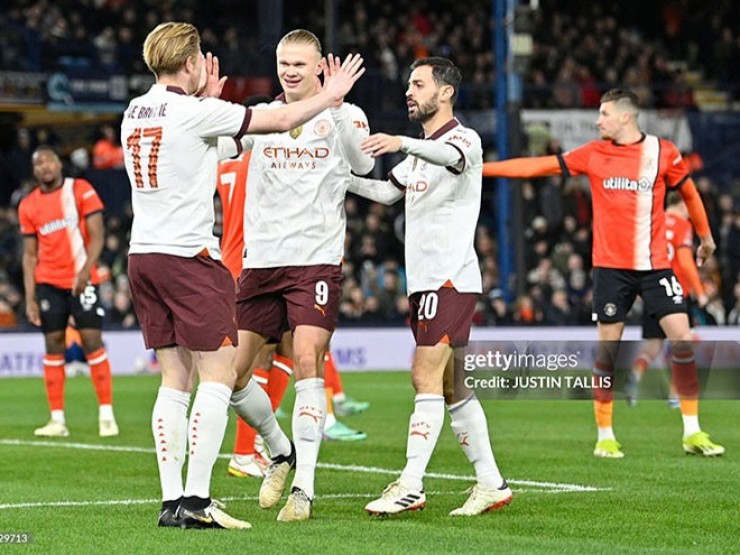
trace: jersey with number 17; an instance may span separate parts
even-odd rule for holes
[[[124,114],[121,127],[125,164],[132,188],[132,206],[134,215],[129,253],[161,253],[191,258],[206,249],[213,258],[220,259],[219,241],[213,234],[214,215],[213,202],[218,160],[227,157],[226,149],[235,150],[234,140],[218,137],[240,137],[248,128],[252,110],[240,105],[212,98],[199,98],[185,94],[181,88],[156,84],[146,93],[132,100]]]

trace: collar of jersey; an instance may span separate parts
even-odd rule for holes
[[[456,118],[452,118],[452,119],[443,125],[431,135],[428,137],[424,137],[423,130],[420,136],[420,138],[427,140],[435,140],[454,128],[460,125],[458,120]]]
[[[641,133],[641,138],[635,142],[624,144],[613,141],[612,142],[613,145],[619,147],[626,147],[636,145],[641,143],[645,141],[646,137],[646,133]]]

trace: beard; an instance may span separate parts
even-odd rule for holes
[[[415,113],[409,113],[409,121],[424,123],[433,117],[438,111],[437,102],[438,96],[436,93],[428,102],[421,104],[417,104]]]

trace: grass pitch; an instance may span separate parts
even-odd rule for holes
[[[152,376],[119,377],[114,380],[115,411],[122,435],[106,440],[97,437],[97,404],[88,378],[67,380],[67,419],[71,437],[52,441],[33,437],[33,429],[48,420],[42,379],[0,379],[0,533],[31,533],[32,543],[14,548],[0,544],[0,550],[28,553],[228,553],[238,549],[258,553],[481,553],[485,552],[564,553],[683,553],[687,548],[708,553],[736,553],[740,527],[737,508],[740,489],[740,403],[734,401],[702,402],[701,423],[716,441],[724,444],[728,453],[719,459],[702,459],[682,453],[680,415],[660,401],[642,401],[634,410],[617,401],[614,426],[627,457],[621,460],[595,459],[591,453],[596,438],[590,401],[484,401],[497,461],[515,493],[512,506],[477,518],[451,518],[446,514],[465,500],[464,490],[473,483],[472,470],[446,424],[424,482],[428,497],[426,510],[384,519],[368,517],[363,504],[378,495],[403,467],[408,417],[414,405],[407,372],[344,374],[345,387],[352,396],[372,402],[368,412],[345,419],[346,423],[369,434],[363,443],[322,443],[313,519],[304,523],[277,523],[277,510],[260,510],[256,500],[259,484],[255,479],[234,479],[226,476],[227,456],[220,458],[215,469],[212,490],[216,498],[227,499],[229,512],[252,523],[252,531],[186,531],[156,528],[159,488],[149,421],[159,378]],[[228,454],[233,443],[233,420],[221,453]],[[289,418],[280,423],[289,432]],[[291,393],[283,406],[291,407]]]

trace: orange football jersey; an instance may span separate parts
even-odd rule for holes
[[[49,193],[42,192],[40,186],[33,190],[19,205],[19,218],[21,233],[25,236],[36,236],[38,243],[38,262],[35,273],[35,282],[41,284],[48,284],[63,289],[72,289],[75,277],[87,260],[88,235],[86,221],[86,217],[103,210],[103,203],[90,183],[83,179],[66,178],[62,186]],[[100,282],[96,266],[91,269],[90,280],[94,285]]]
[[[219,162],[217,182],[217,190],[222,202],[223,212],[223,233],[221,241],[222,261],[235,279],[241,274],[244,245],[244,209],[246,198],[248,168],[251,155],[251,151],[247,151],[237,158]]]
[[[626,146],[603,140],[593,141],[560,156],[564,176],[587,174],[591,186],[593,210],[593,266],[632,270],[653,270],[670,268],[664,211],[664,201],[667,189],[680,187],[688,177],[686,165],[676,147],[671,142],[646,134],[641,141]]]

